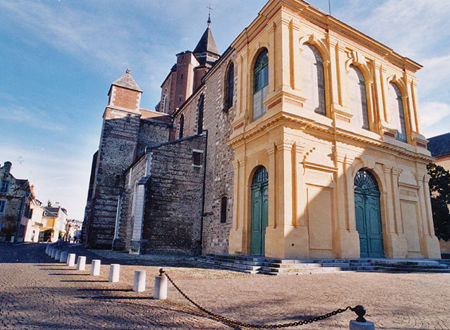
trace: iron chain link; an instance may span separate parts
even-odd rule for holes
[[[245,328],[258,328],[263,329],[280,328],[284,328],[298,326],[307,324],[315,322],[329,318],[333,316],[344,312],[348,310],[356,311],[357,307],[353,308],[350,305],[343,309],[338,309],[334,311],[321,315],[303,320],[298,321],[279,324],[255,324],[247,323],[231,319],[215,313],[205,308],[193,300],[185,293],[180,289],[166,272],[160,269],[160,276],[166,276],[168,280],[182,296],[200,310],[206,314],[219,321],[233,326]]]

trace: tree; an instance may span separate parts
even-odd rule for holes
[[[47,206],[48,207],[52,207],[52,202],[49,200],[48,199]]]
[[[446,170],[442,167],[433,163],[427,165],[428,173],[430,176],[429,186],[430,190],[433,219],[436,236],[440,239],[447,241],[450,239],[450,214],[449,210],[450,200],[450,172]]]

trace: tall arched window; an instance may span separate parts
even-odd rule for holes
[[[302,79],[302,84],[303,94],[306,99],[304,106],[307,109],[313,110],[314,112],[325,115],[326,114],[325,99],[325,84],[323,60],[319,51],[314,47],[305,43],[302,47],[301,65]]]
[[[234,66],[233,62],[231,62],[228,68],[226,76],[225,87],[224,111],[226,111],[230,108],[232,107],[233,103],[234,81]]]
[[[162,109],[162,112],[167,113],[167,95],[164,95],[163,97],[161,109]]]
[[[265,108],[264,101],[267,95],[268,91],[268,55],[267,49],[264,49],[258,56],[255,62],[253,73],[253,115],[252,117],[254,121],[265,114]]]
[[[182,114],[180,118],[179,136],[179,140],[180,139],[183,137],[184,123],[184,114]]]
[[[364,77],[361,71],[355,66],[351,65],[349,72],[349,82],[350,104],[353,116],[353,121],[358,127],[363,128],[368,130],[369,126],[367,100],[365,81]]]
[[[203,130],[203,124],[204,106],[204,95],[202,94],[199,99],[198,106],[198,113],[197,130],[197,134],[201,134]]]
[[[227,215],[227,204],[228,198],[225,196],[224,195],[221,199],[221,205],[220,218],[220,222],[222,223],[226,223]]]
[[[406,128],[404,111],[401,92],[398,87],[393,83],[389,83],[389,110],[391,114],[392,121],[393,127],[397,129],[398,133],[397,134],[397,140],[404,142],[407,142]]]

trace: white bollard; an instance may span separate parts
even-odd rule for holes
[[[101,275],[100,274],[100,272],[101,260],[95,259],[96,260],[92,260],[91,264],[90,275],[95,276]]]
[[[49,250],[49,255],[52,259],[54,255],[54,251],[55,252],[53,247],[52,246]]]
[[[68,255],[67,260],[67,264],[70,268],[71,267],[75,266],[75,262],[76,254],[72,253],[71,253],[69,254]]]
[[[110,265],[109,282],[119,282],[120,272],[120,265],[118,264],[112,264]]]
[[[137,270],[139,271],[135,271],[134,283],[133,287],[133,291],[140,292],[141,292],[145,291],[146,281],[146,271],[144,270]]]
[[[48,256],[49,252],[49,245],[47,245],[45,249],[45,252]]]
[[[59,261],[62,262],[66,263],[67,261],[68,256],[68,252],[64,251],[62,252],[61,252]]]
[[[156,276],[155,279],[154,293],[153,298],[156,299],[163,300],[167,299],[167,278],[164,274],[160,276]]]
[[[86,258],[85,256],[78,256],[77,265],[77,270],[83,271],[85,270]]]
[[[10,243],[14,243],[15,237],[16,236],[11,236],[10,241]]]
[[[56,250],[54,258],[55,260],[59,261],[60,256],[61,252],[60,250]]]

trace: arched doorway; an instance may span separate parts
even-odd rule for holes
[[[251,193],[251,234],[250,255],[265,255],[265,238],[266,228],[268,224],[268,174],[266,169],[262,166],[257,169],[252,178]]]
[[[354,179],[355,212],[356,218],[356,225],[360,240],[360,258],[375,257],[384,257],[384,251],[381,221],[380,202],[380,194],[377,182],[373,174],[363,169],[358,171]]]

